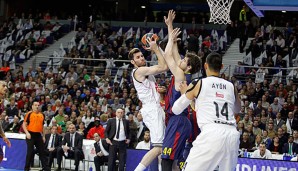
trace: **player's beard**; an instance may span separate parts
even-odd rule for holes
[[[136,66],[141,67],[147,66],[146,65],[146,60],[144,63],[143,61],[141,62]]]

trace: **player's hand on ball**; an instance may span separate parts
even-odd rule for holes
[[[182,81],[179,86],[179,90],[181,94],[185,94],[185,93],[187,90],[187,85],[186,81]]]
[[[154,51],[158,50],[158,46],[156,42],[156,39],[152,38],[149,38],[149,36],[146,40],[148,44],[149,47],[146,47],[146,50]]]

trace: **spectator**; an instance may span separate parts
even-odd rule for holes
[[[110,144],[109,151],[109,158],[108,165],[109,171],[112,171],[115,165],[116,158],[116,154],[118,151],[119,159],[119,170],[122,171],[124,170],[124,166],[126,162],[125,160],[127,144],[128,145],[130,141],[130,139],[129,124],[127,120],[123,119],[124,113],[123,109],[117,109],[116,112],[116,118],[110,119],[109,118],[108,123],[105,131],[105,135],[107,143]]]
[[[101,106],[102,105],[98,104],[96,105],[96,109],[93,114],[95,116],[100,117],[103,113],[101,110]]]
[[[45,152],[48,157],[48,166],[51,168],[53,161],[56,156],[57,152],[57,148],[61,146],[62,140],[62,136],[58,135],[57,132],[57,126],[52,126],[51,129],[50,133],[45,135]]]
[[[246,130],[249,136],[249,141],[252,143],[256,142],[255,141],[255,135],[253,133],[253,126],[251,123],[249,126],[248,124]]]
[[[259,149],[254,151],[251,157],[252,158],[268,159],[272,159],[272,155],[270,151],[267,149],[266,150],[266,145],[265,143],[261,143],[259,146]]]
[[[261,104],[262,108],[268,110],[268,109],[270,105],[267,100],[267,98],[264,94],[262,97]]]
[[[103,125],[100,125],[100,120],[97,120],[97,118],[94,122],[94,127],[89,130],[87,135],[87,139],[94,139],[93,135],[96,133],[101,137],[99,138],[104,138],[105,135],[104,134],[105,129],[101,126]]]
[[[100,117],[100,124],[104,127],[102,128],[106,129],[108,119],[108,115],[106,114],[102,114]]]
[[[262,106],[262,101],[260,100],[258,100],[257,105],[254,110],[254,116],[259,115],[261,115],[261,113],[264,108]]]
[[[124,107],[122,103],[121,105],[119,102],[119,98],[117,97],[115,97],[113,103],[114,104],[111,104],[112,109],[115,110],[119,108],[123,108]]]
[[[263,142],[266,144],[266,147],[268,150],[272,142],[272,140],[268,135],[268,131],[267,130],[263,130],[262,135]]]
[[[287,138],[285,134],[284,136],[283,129],[282,128],[278,128],[277,135],[277,136],[279,139],[279,141],[282,146],[287,142]]]
[[[239,131],[240,135],[242,135],[245,129],[244,130],[244,125],[242,121],[239,121],[237,125],[237,130]]]
[[[276,132],[274,131],[274,127],[273,123],[269,123],[268,126],[268,131],[267,129],[268,133],[268,138],[269,136],[272,140],[275,136]]]
[[[84,139],[87,137],[87,130],[85,126],[85,123],[84,122],[80,122],[79,124],[79,128],[78,128],[77,132],[82,135]]]
[[[57,114],[54,118],[57,122],[57,124],[62,125],[62,123],[63,123],[65,118],[64,109],[63,108],[59,108],[58,112],[58,116]]]
[[[246,114],[244,116],[243,122],[245,130],[247,127],[247,125],[251,125],[252,123],[250,119],[249,120],[249,116],[250,115]]]
[[[282,49],[285,48],[285,41],[281,33],[278,37],[278,38],[275,39],[276,43],[276,45],[282,48]]]
[[[13,98],[10,99],[10,104],[8,105],[6,109],[6,113],[10,119],[12,119],[16,116],[19,117],[18,112],[19,114],[15,101],[15,99]]]
[[[291,135],[292,135],[293,131],[294,130],[298,130],[298,120],[296,119],[294,119],[294,115],[293,112],[289,112],[288,114],[288,118],[286,120],[287,133]]]
[[[276,119],[274,119],[274,130],[277,131],[279,127],[280,129],[281,127],[281,126],[285,124],[285,122],[283,119],[282,121],[281,114],[279,111],[276,116]]]
[[[287,140],[290,134],[288,133],[287,132],[287,127],[285,123],[284,125],[282,125],[281,129],[282,127],[282,132],[286,139]]]
[[[259,121],[258,120],[254,120],[253,123],[253,133],[255,136],[263,134],[262,133],[262,131],[259,127]]]
[[[263,140],[261,135],[259,134],[258,134],[255,139],[254,145],[252,149],[252,150],[256,150],[259,149],[260,144],[263,143]]]
[[[150,150],[150,133],[149,131],[145,131],[144,136],[143,140],[144,138],[144,140],[139,142],[136,147],[136,149]]]
[[[279,92],[282,92],[282,96],[285,97],[287,97],[288,92],[287,91],[284,87],[282,83],[280,83],[278,88],[276,90],[276,96],[279,96]]]
[[[250,30],[249,25],[249,21],[246,21],[245,24],[244,24],[239,28],[240,34],[240,42],[239,47],[240,53],[243,53],[247,42]]]
[[[294,130],[293,133],[293,142],[297,144],[298,144],[298,131],[296,130]]]
[[[137,136],[138,128],[136,122],[134,120],[134,114],[132,113],[128,113],[128,117],[129,125],[130,133],[131,137],[129,147],[131,148],[135,148],[135,147],[137,143]]]
[[[93,117],[91,112],[90,109],[87,109],[87,110],[83,117],[82,118],[82,122],[86,123],[85,124],[85,127],[88,128],[89,124],[92,122],[94,122],[94,117]],[[85,107],[87,106],[86,104]]]
[[[273,112],[277,113],[280,112],[281,108],[282,110],[282,106],[278,103],[278,98],[274,98],[274,100],[272,104],[270,106],[272,107],[273,111]]]
[[[68,129],[69,132],[65,134],[64,138],[62,142],[62,147],[59,147],[57,150],[57,164],[58,166],[57,171],[61,171],[61,166],[62,156],[70,157],[75,159],[75,164],[74,162],[75,167],[75,171],[78,171],[79,169],[79,160],[80,160],[85,157],[82,149],[83,143],[83,137],[81,134],[77,133],[76,134],[76,129],[74,124],[71,124]]]
[[[6,132],[19,133],[19,131],[21,127],[21,123],[19,122],[19,118],[16,116],[14,116],[13,121],[14,122],[12,122],[7,126],[6,130],[3,130]]]
[[[94,144],[96,156],[94,158],[94,162],[96,170],[96,171],[100,171],[100,167],[106,162],[108,162],[108,158],[109,152],[108,154],[109,148],[109,144],[105,141],[107,140],[100,138],[102,137],[97,134],[98,133],[94,133],[93,137],[94,137],[95,142]]]
[[[283,149],[283,153],[286,153],[290,155],[297,154],[298,152],[298,144],[294,143],[293,141],[294,139],[292,135],[291,134],[288,138],[288,142],[284,144]]]
[[[240,142],[240,146],[239,147],[240,149],[244,149],[251,150],[253,146],[251,142],[249,140],[249,136],[248,132],[244,131],[246,132],[243,132],[242,136],[242,140]]]
[[[273,138],[273,141],[269,147],[269,149],[272,153],[273,154],[282,154],[283,146],[280,144],[279,139],[277,136]]]

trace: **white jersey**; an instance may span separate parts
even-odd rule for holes
[[[214,123],[218,123],[232,125],[236,125],[236,121],[234,115],[235,93],[233,84],[221,78],[213,76],[201,79],[201,89],[195,103],[195,107],[197,115],[197,122],[200,128],[206,124]]]
[[[142,103],[143,105],[150,104],[160,104],[160,96],[158,92],[157,91],[157,87],[155,78],[153,75],[149,75],[143,82],[140,82],[135,79],[134,74],[137,69],[138,68],[136,68],[132,70],[132,75],[134,86],[137,92],[138,97]]]

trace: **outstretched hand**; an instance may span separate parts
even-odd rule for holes
[[[168,17],[164,16],[164,20],[166,25],[168,26],[172,24],[174,19],[175,19],[175,15],[176,15],[174,10],[169,10],[168,15]]]
[[[154,51],[158,50],[157,40],[154,38],[149,38],[149,36],[146,40],[146,42],[147,42],[149,46],[145,48],[145,49],[149,51],[150,49],[150,51]]]
[[[181,39],[177,37],[181,34],[180,28],[176,28],[170,33],[169,37],[175,42],[179,41]]]

